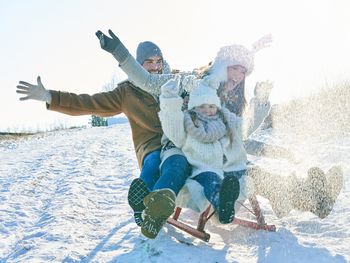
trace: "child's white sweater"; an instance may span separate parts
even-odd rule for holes
[[[211,143],[204,143],[197,140],[188,134],[185,129],[184,122],[184,112],[181,111],[182,103],[182,98],[178,96],[167,98],[169,97],[160,96],[160,109],[159,116],[162,126],[164,134],[178,147],[183,151],[188,161],[192,166],[192,173],[191,178],[203,172],[210,171],[222,176],[224,171],[237,171],[246,169],[247,156],[243,144],[241,136],[241,120],[234,114],[223,108],[222,111],[228,120],[229,125],[233,132],[233,139],[232,144],[228,135],[220,139]],[[225,156],[227,160],[224,164],[224,156]]]

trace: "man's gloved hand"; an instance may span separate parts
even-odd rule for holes
[[[113,30],[108,30],[108,32],[111,37],[109,37],[101,32],[99,29],[95,34],[99,39],[101,47],[101,48],[110,53],[114,53],[113,52],[120,43],[121,45],[121,42],[117,36],[111,31]]]
[[[26,95],[25,97],[21,97],[20,99],[21,101],[31,99],[40,101],[44,101],[50,104],[52,99],[51,93],[47,90],[45,88],[41,82],[41,79],[39,75],[37,78],[37,85],[33,85],[27,82],[22,81],[18,81],[20,85],[17,85],[17,89],[16,91],[17,93]]]
[[[177,96],[179,91],[179,83],[177,79],[169,79],[165,84],[161,86],[161,95],[165,98],[172,98]]]
[[[108,30],[110,37],[106,35],[102,32],[99,30],[95,33],[98,38],[99,39],[101,48],[110,53],[114,56],[119,63],[123,63],[127,58],[129,54],[128,50],[125,47],[118,37],[111,31],[113,30]]]

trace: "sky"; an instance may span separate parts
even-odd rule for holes
[[[320,88],[348,80],[350,76],[350,33],[347,27],[350,23],[350,2],[343,0],[280,1],[276,0],[256,1],[252,0],[240,1],[227,0],[209,1],[164,0],[146,1],[78,0],[72,1],[0,0],[0,86],[3,93],[0,97],[0,132],[15,131],[34,131],[87,124],[88,117],[72,117],[46,110],[45,103],[36,101],[20,102],[15,90],[20,79],[34,84],[39,74],[46,89],[92,94],[102,91],[104,85],[110,82],[115,74],[121,80],[125,78],[113,57],[101,49],[94,33],[98,30],[106,32],[111,28],[133,55],[139,42],[147,40],[153,41],[161,47],[164,56],[172,68],[183,70],[190,70],[212,61],[221,46],[237,43],[250,47],[253,42],[266,34],[272,34],[274,41],[270,48],[262,50],[255,55],[255,71],[246,80],[247,97],[251,97],[256,81],[271,80],[275,84],[271,97],[272,103],[280,103],[294,97],[303,96]]]

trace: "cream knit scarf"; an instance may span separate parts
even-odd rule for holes
[[[222,119],[217,113],[215,116],[208,116],[194,110],[190,111],[184,111],[184,121],[185,131],[192,137],[201,142],[206,143],[210,143],[218,140],[224,136],[227,132],[226,127]],[[193,121],[191,116],[191,115],[193,116]]]

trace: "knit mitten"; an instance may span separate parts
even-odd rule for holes
[[[174,79],[169,79],[165,84],[161,86],[161,94],[163,98],[171,98],[179,96],[177,95],[179,91],[179,84],[178,80]]]

